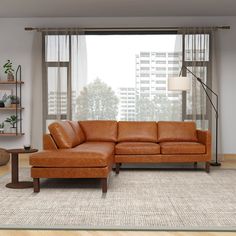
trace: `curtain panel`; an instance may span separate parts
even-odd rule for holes
[[[86,84],[87,76],[86,42],[83,35],[83,31],[74,31],[68,30],[68,32],[58,32],[44,31],[43,34],[44,41],[43,48],[44,53],[43,58],[44,63],[43,70],[43,88],[44,86],[43,103],[44,110],[43,114],[45,122],[44,123],[44,130],[46,130],[49,124],[55,120],[75,119],[76,109],[76,99],[83,88]]]
[[[182,59],[183,66],[187,67],[191,72],[202,80],[206,84],[210,87],[212,87],[212,39],[214,35],[215,28],[212,29],[208,28],[198,28],[184,28],[180,29],[178,33],[182,34],[183,38],[183,61]],[[199,128],[204,129],[211,129],[212,121],[212,110],[211,105],[208,100],[205,92],[201,85],[197,80],[191,73],[184,69],[182,74],[192,79],[191,80],[191,88],[189,92],[183,92],[184,100],[186,104],[183,108],[183,118],[187,120],[195,120]],[[211,99],[213,94],[208,93]]]

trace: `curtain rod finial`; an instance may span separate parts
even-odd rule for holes
[[[222,26],[222,29],[230,29],[230,26]]]
[[[32,27],[25,27],[25,31],[33,31],[35,29]]]

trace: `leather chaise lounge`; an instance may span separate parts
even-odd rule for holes
[[[155,122],[95,121],[58,121],[53,123],[48,127],[50,134],[45,134],[43,138],[43,151],[30,155],[31,175],[34,181],[34,192],[40,192],[40,178],[97,178],[101,179],[103,193],[107,192],[107,179],[114,163],[116,166],[116,173],[118,174],[121,163],[175,163],[179,162],[186,163],[192,162],[196,168],[197,162],[205,162],[205,166],[206,172],[209,172],[211,156],[211,136],[209,131],[197,130],[194,122]]]

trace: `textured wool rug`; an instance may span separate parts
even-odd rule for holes
[[[122,170],[118,176],[112,173],[109,179],[108,190],[107,194],[102,194],[99,181],[97,180],[62,179],[58,180],[42,180],[41,185],[41,192],[37,194],[33,193],[32,189],[23,189],[19,190],[6,188],[5,184],[9,182],[10,178],[9,174],[0,178],[0,228],[39,228],[48,229],[52,228],[75,229],[134,229],[157,230],[236,230],[236,170],[212,170],[209,175],[203,171],[132,170]],[[20,169],[21,179],[29,180],[29,169]]]

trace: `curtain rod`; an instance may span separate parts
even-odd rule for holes
[[[25,27],[25,31],[35,31],[39,32],[52,31],[62,31],[60,32],[67,31],[95,31],[93,32],[100,31],[136,31],[140,30],[145,31],[163,31],[167,30],[168,31],[172,31],[170,30],[176,31],[185,27],[132,27],[128,28],[130,27],[121,28],[123,27],[118,28],[114,27],[115,28],[79,28],[75,27],[65,28],[43,28]],[[203,27],[201,28],[209,29],[230,29],[230,26],[214,26],[210,27]],[[201,27],[186,27],[187,28],[199,28]]]

